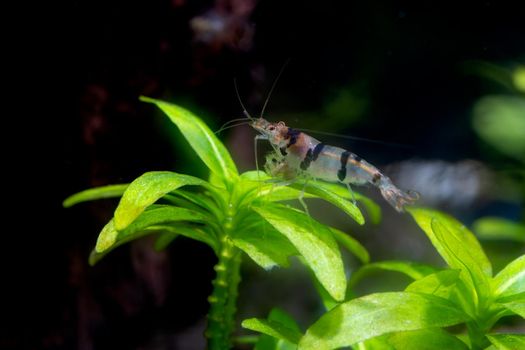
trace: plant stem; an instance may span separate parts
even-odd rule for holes
[[[238,285],[240,281],[240,271],[241,255],[239,250],[232,244],[227,235],[224,235],[221,241],[221,246],[219,254],[219,262],[213,267],[216,272],[216,277],[213,282],[213,291],[208,300],[210,304],[210,310],[208,314],[208,323],[205,335],[208,340],[208,349],[213,350],[222,350],[231,348],[231,334],[234,331],[237,293]]]

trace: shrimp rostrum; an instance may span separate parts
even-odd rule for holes
[[[362,185],[368,183],[378,188],[385,200],[399,212],[403,212],[405,205],[413,204],[419,197],[418,193],[413,191],[404,191],[396,187],[389,178],[383,174],[374,166],[355,154],[342,148],[326,145],[314,138],[298,130],[286,126],[284,122],[272,123],[262,118],[251,119],[250,125],[261,134],[256,138],[268,140],[275,151],[275,155],[268,158],[271,163],[266,165],[266,170],[274,176],[280,176],[286,179],[294,179],[300,176],[331,182],[342,183],[346,185]]]

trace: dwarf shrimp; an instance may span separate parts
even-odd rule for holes
[[[253,118],[247,111],[240,97],[235,79],[234,84],[237,97],[243,109],[244,118],[235,119],[225,123],[218,132],[228,128],[247,123],[260,134],[255,137],[255,161],[258,169],[257,156],[257,140],[268,140],[275,152],[266,157],[265,169],[270,175],[283,178],[287,180],[292,180],[302,176],[308,179],[312,179],[346,184],[353,197],[350,185],[361,185],[369,183],[378,188],[384,199],[399,212],[403,212],[405,205],[414,204],[419,198],[419,194],[414,191],[404,191],[395,186],[389,177],[380,172],[377,168],[352,152],[339,147],[327,145],[299,130],[286,126],[284,122],[272,123],[263,118],[264,112],[277,82],[289,61],[289,59],[282,67],[269,92],[261,111],[259,118]],[[298,198],[303,205],[302,198]]]
[[[404,191],[396,187],[388,177],[380,172],[377,168],[357,155],[342,148],[327,145],[301,131],[286,126],[284,122],[272,123],[262,118],[251,118],[250,126],[260,133],[256,138],[269,141],[276,153],[267,159],[266,169],[273,176],[278,176],[290,180],[302,176],[318,180],[342,183],[348,185],[362,185],[368,183],[378,188],[385,200],[399,212],[403,212],[405,205],[413,204],[419,197],[418,193],[413,191]]]

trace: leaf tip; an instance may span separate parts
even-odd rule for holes
[[[101,253],[110,248],[116,241],[118,233],[117,229],[115,227],[114,221],[112,218],[106,225],[102,230],[97,240],[95,248],[95,253]]]
[[[140,95],[139,98],[140,101],[148,103],[156,103],[156,100],[150,97],[142,95]]]

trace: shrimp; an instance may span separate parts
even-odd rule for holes
[[[286,126],[284,122],[272,123],[261,117],[259,118],[250,118],[250,126],[260,133],[255,139],[267,139],[276,152],[267,158],[266,170],[273,176],[280,176],[286,179],[290,180],[302,175],[328,182],[342,183],[348,185],[362,185],[368,183],[378,188],[385,200],[399,212],[403,212],[405,205],[410,205],[419,199],[419,194],[414,191],[404,191],[396,187],[389,178],[383,174],[374,166],[352,152],[338,147],[327,145],[301,131]]]

